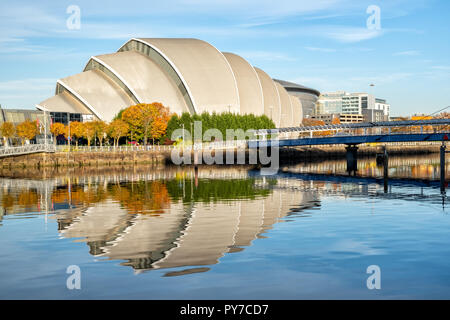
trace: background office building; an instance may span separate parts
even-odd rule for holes
[[[390,110],[390,105],[383,99],[374,98],[374,95],[366,93],[348,93],[344,91],[332,92],[322,93],[317,102],[316,107],[316,116],[323,114],[359,115],[363,120],[368,122],[381,121],[385,121],[389,120]]]
[[[386,121],[387,120],[389,120],[390,114],[390,104],[387,103],[385,99],[381,99],[377,98],[375,100],[375,104],[374,109],[377,110],[381,110],[383,113],[385,117],[387,117]]]
[[[364,120],[364,116],[359,114],[349,114],[335,113],[333,114],[321,114],[313,115],[312,114],[311,119],[323,121],[325,125],[332,124],[333,124],[333,120],[338,119],[340,124],[347,123],[354,123],[363,122]]]
[[[322,93],[319,98],[316,104],[316,108],[314,113],[315,115],[328,114],[338,114],[342,113],[342,98],[346,93],[343,91],[338,91],[336,92]]]

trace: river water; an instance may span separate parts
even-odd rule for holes
[[[243,167],[200,167],[197,176],[192,168],[130,167],[103,169],[88,168],[53,171],[1,171],[0,206],[0,299],[326,299],[450,299],[450,199],[439,191],[439,155],[416,157],[390,157],[390,181],[386,189],[381,178],[384,170],[376,165],[375,159],[359,159],[357,175],[347,175],[345,161],[333,160],[282,167],[276,176],[261,176],[258,171]]]

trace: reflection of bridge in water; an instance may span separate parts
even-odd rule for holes
[[[272,188],[282,190],[292,190],[313,192],[320,200],[323,197],[355,198],[370,199],[384,199],[391,200],[418,201],[429,207],[430,204],[439,205],[439,208],[434,206],[434,210],[439,210],[443,209],[448,201],[447,195],[439,192],[439,181],[408,179],[392,179],[387,190],[384,184],[383,179],[370,177],[347,176],[343,175],[311,174],[306,174],[287,171],[276,174],[273,178],[277,179],[277,184]],[[258,176],[259,174],[255,172],[250,176]],[[434,186],[434,190],[429,188]]]
[[[393,178],[403,178],[423,180],[438,180],[440,177],[440,163],[439,154],[430,154],[423,156],[393,156],[389,158],[389,181]],[[338,160],[326,160],[318,162],[307,162],[289,166],[289,172],[296,173],[311,173],[333,175],[343,175],[348,174],[346,160]],[[358,167],[356,173],[357,176],[375,177],[383,177],[384,173],[383,165],[379,165],[374,157],[367,157],[358,160]],[[449,172],[450,167],[450,163],[446,162],[446,172]]]

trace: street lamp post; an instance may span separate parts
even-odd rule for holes
[[[45,151],[47,148],[47,119],[46,112],[44,109],[44,141]]]
[[[67,156],[68,160],[69,160],[71,148],[71,140],[70,123],[71,123],[70,120],[70,114],[68,114],[68,158]]]

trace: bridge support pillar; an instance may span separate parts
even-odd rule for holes
[[[356,173],[357,169],[357,153],[358,147],[355,145],[348,145],[346,148],[347,171],[349,174],[354,173]]]
[[[440,148],[440,187],[441,193],[445,193],[445,161],[446,145],[443,143]]]
[[[384,188],[384,192],[387,193],[388,191],[388,154],[386,146],[384,146],[383,149],[383,172]]]

